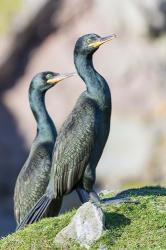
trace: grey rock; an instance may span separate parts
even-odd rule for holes
[[[98,249],[96,250],[108,250],[108,248],[104,245],[100,245]]]
[[[105,217],[100,207],[98,207],[90,202],[86,202],[88,203],[83,204],[77,211],[75,215],[72,219],[69,225],[63,229],[56,235],[55,240],[55,244],[64,247],[70,240],[74,240],[78,241],[81,245],[88,249],[93,242],[100,238],[104,231],[105,225]]]

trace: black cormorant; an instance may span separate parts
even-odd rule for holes
[[[26,215],[37,201],[44,193],[48,184],[50,175],[51,163],[52,157],[52,153],[55,142],[57,136],[57,132],[53,122],[47,112],[45,105],[45,95],[46,91],[60,81],[64,79],[73,75],[74,74],[62,74],[50,72],[43,72],[36,75],[32,80],[29,90],[29,100],[31,108],[37,123],[37,134],[32,144],[30,152],[28,157],[25,163],[18,176],[15,187],[14,196],[14,206],[15,216],[17,223],[20,223],[25,215]],[[47,216],[52,216],[58,214],[61,204],[61,198],[56,202],[56,206],[54,206],[54,201],[49,208]]]
[[[19,229],[39,219],[53,200],[56,200],[75,189],[78,190],[82,190],[89,194],[91,198],[96,200],[98,197],[93,190],[93,186],[95,182],[96,167],[100,158],[109,134],[110,127],[111,105],[111,96],[109,86],[103,77],[94,69],[92,59],[93,54],[99,47],[102,44],[113,39],[115,35],[108,36],[103,38],[95,34],[89,34],[81,37],[77,40],[74,51],[74,60],[77,71],[80,76],[86,84],[86,91],[81,94],[73,110],[64,123],[61,128],[56,141],[53,153],[53,158],[49,183],[45,193],[21,222],[17,229]],[[80,192],[80,197],[83,197],[82,192]]]

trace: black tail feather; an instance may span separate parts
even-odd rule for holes
[[[29,212],[23,219],[19,225],[17,226],[16,231],[21,229],[25,227],[27,224],[31,224],[38,221],[40,219],[47,209],[49,205],[53,199],[53,196],[49,194],[48,195],[47,193],[43,195],[32,208]]]
[[[51,203],[51,200],[50,199],[46,199],[41,206],[43,207],[41,207],[36,211],[38,212],[34,212],[36,213],[32,215],[30,221],[29,220],[28,224],[31,224],[37,221],[42,217],[50,203]]]

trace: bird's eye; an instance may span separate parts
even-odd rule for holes
[[[52,78],[52,74],[47,74],[46,77],[47,81],[48,80]]]
[[[88,44],[91,43],[91,39],[87,39],[87,42]]]

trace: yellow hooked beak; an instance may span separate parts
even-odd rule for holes
[[[76,73],[68,73],[66,74],[58,74],[58,75],[53,77],[53,78],[47,80],[47,83],[50,84],[56,84],[61,81],[67,78],[77,75]]]
[[[112,35],[106,37],[100,38],[98,40],[91,42],[88,46],[92,48],[97,48],[101,45],[107,42],[112,40],[113,39],[117,37],[117,35],[116,34],[112,34]]]

